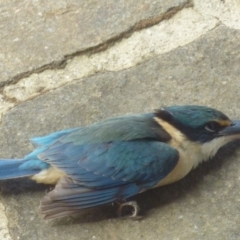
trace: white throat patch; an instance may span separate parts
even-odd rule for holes
[[[224,136],[216,138],[211,141],[207,142],[202,145],[202,151],[204,158],[204,160],[207,160],[215,155],[219,149],[220,148],[226,144],[236,139],[239,139],[240,137],[240,135],[232,135],[228,136]]]

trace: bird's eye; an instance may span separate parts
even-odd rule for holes
[[[219,130],[219,124],[215,122],[209,122],[205,125],[205,129],[210,132],[215,132]]]

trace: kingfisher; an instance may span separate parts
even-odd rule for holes
[[[129,206],[133,209],[130,217],[137,218],[139,214],[139,208],[136,202],[127,200],[131,197],[150,189],[173,183],[181,179],[202,162],[212,158],[223,145],[240,138],[240,121],[232,121],[223,113],[210,107],[193,105],[186,105],[182,106],[171,106],[162,108],[150,113],[122,116],[104,120],[88,126],[69,129],[53,133],[46,136],[32,138],[31,141],[36,148],[22,159],[0,159],[0,180],[24,177],[29,177],[39,183],[51,184],[56,185],[42,199],[40,203],[40,211],[45,219],[52,219],[67,216],[87,208],[91,208],[102,205],[115,202],[120,203],[118,212],[121,217],[124,206]]]

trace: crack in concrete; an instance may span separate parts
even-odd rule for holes
[[[63,69],[67,66],[67,61],[72,59],[77,56],[86,55],[91,55],[96,53],[101,52],[111,47],[116,43],[120,41],[125,38],[129,38],[133,34],[138,31],[151,27],[165,20],[169,20],[171,18],[177,13],[183,9],[193,7],[193,2],[190,0],[178,6],[169,8],[166,12],[158,16],[151,19],[147,19],[141,20],[137,23],[125,31],[117,35],[98,45],[82,50],[69,54],[63,56],[63,59],[49,63],[40,67],[33,69],[33,70],[20,73],[10,79],[0,83],[0,87],[1,91],[5,86],[13,85],[17,83],[22,79],[30,76],[35,73],[40,73],[46,70]],[[12,100],[10,98],[10,103]]]
[[[193,0],[194,8],[198,13],[203,15],[212,17],[216,19],[225,26],[235,29],[240,29],[240,25],[239,14],[240,6],[239,1],[234,0],[230,1],[214,0],[210,2],[206,0],[201,1]]]
[[[156,17],[152,19],[150,19],[140,20],[139,23],[137,23],[133,30],[133,32],[141,30],[145,28],[148,28],[153,26],[159,23],[164,20],[168,20],[173,17],[173,16],[184,8],[194,7],[192,6],[194,6],[192,1],[191,0],[177,7],[172,7],[167,10],[164,14]]]
[[[218,17],[212,15],[208,15],[211,17],[217,20],[217,21],[216,25],[212,28],[207,31],[213,31],[214,30],[222,24],[224,25]],[[195,11],[200,15],[203,17],[205,16],[201,13],[202,12],[197,9],[198,8],[193,7],[194,11]]]
[[[59,68],[56,63],[53,68],[50,64],[44,72],[34,72],[27,77],[20,79],[14,84],[10,84],[6,85],[0,89],[0,95],[2,102],[0,112],[2,116],[17,105],[23,102],[31,100],[50,91],[63,86],[75,80],[80,80],[98,73],[117,71],[121,71],[137,65],[155,56],[172,50],[178,47],[194,41],[213,28],[215,29],[218,25],[216,18],[210,17],[206,17],[193,8],[186,8],[181,11],[177,11],[178,14],[173,14],[171,9],[166,14],[164,19],[168,18],[166,21],[155,20],[151,19],[151,27],[146,28],[146,25],[142,22],[135,26],[135,29],[143,31],[134,31],[129,38],[122,38],[118,41],[113,41],[112,43],[101,45],[101,49],[95,47],[87,51],[81,52],[81,54],[75,53],[65,56],[67,60]],[[169,12],[172,17],[169,19]],[[200,23],[195,27],[196,22]],[[183,37],[181,32],[185,32]],[[160,24],[155,23],[160,21]],[[149,19],[148,26],[150,26]]]
[[[52,62],[48,64],[42,66],[38,68],[34,69],[30,71],[20,73],[8,80],[4,81],[0,83],[0,89],[3,89],[3,87],[15,84],[22,79],[28,77],[33,74],[36,73],[40,73],[46,70],[58,69],[62,69],[66,66],[68,58],[66,60],[64,55],[64,59],[57,61]]]

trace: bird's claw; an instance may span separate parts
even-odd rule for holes
[[[130,201],[128,202],[120,203],[118,210],[118,216],[122,218],[130,218],[136,220],[143,218],[141,217],[143,216],[138,215],[140,210],[140,209],[136,201]],[[129,207],[133,209],[132,214],[128,215],[124,215],[123,210],[125,208],[126,208]]]

